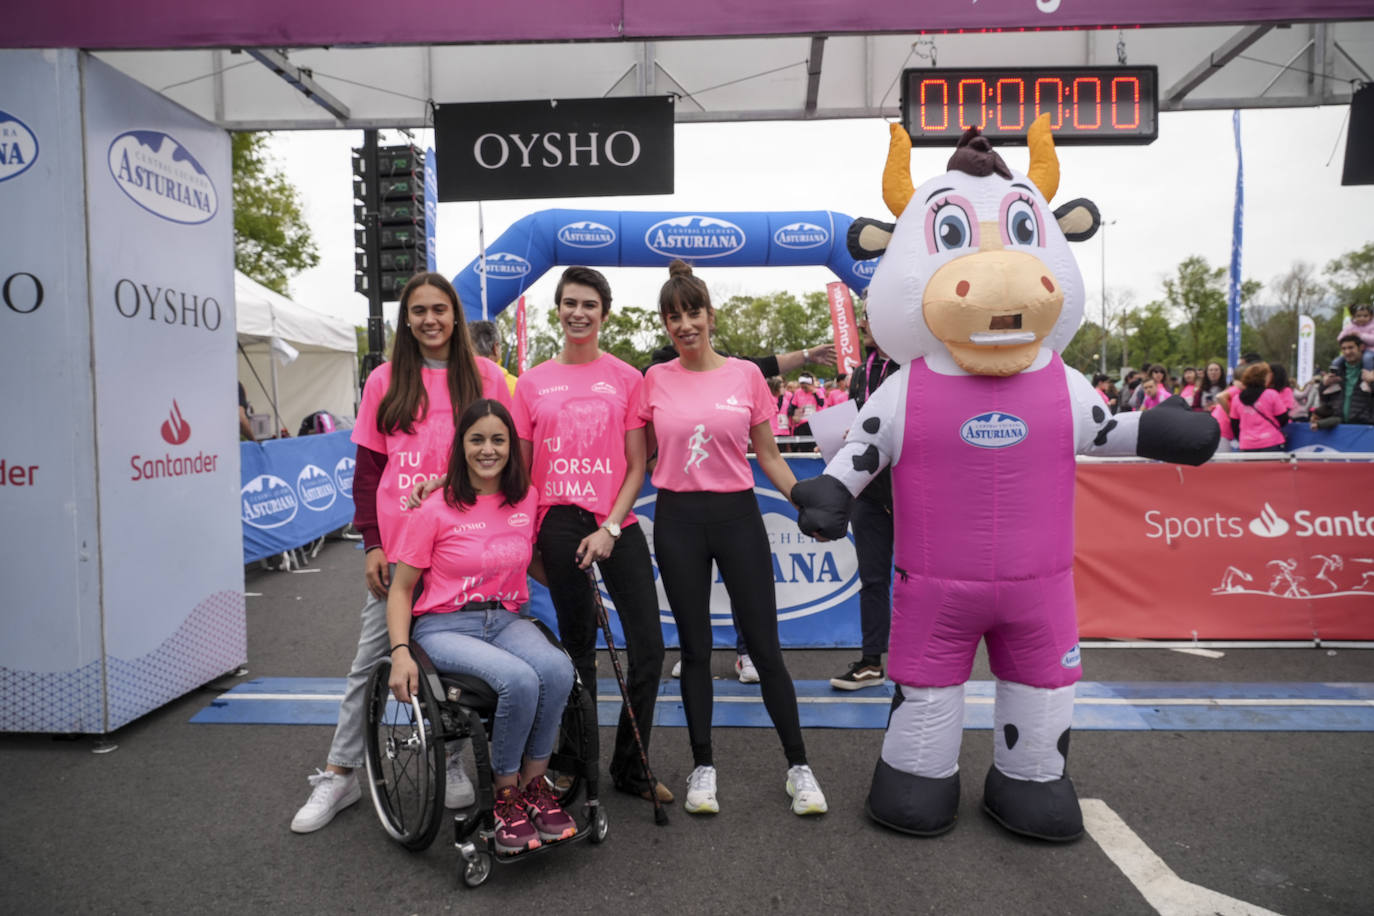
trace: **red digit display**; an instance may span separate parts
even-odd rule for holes
[[[1158,84],[1156,67],[1072,67],[1064,68],[931,68],[906,70],[903,75],[902,119],[915,145],[949,146],[970,126],[978,126],[987,137],[1000,144],[1024,143],[1027,127],[1041,113],[1049,114],[1056,144],[1143,144],[1152,142],[1158,133]]]

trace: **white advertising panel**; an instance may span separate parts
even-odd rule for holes
[[[87,302],[79,75],[76,51],[0,51],[0,338],[6,345],[0,364],[0,512],[0,583],[0,731],[100,732],[104,725],[103,684],[95,497],[92,390]]]
[[[82,56],[90,275],[89,281],[98,455],[97,467],[109,729],[113,729],[244,662],[246,655],[239,494],[230,144],[228,135],[95,59]]]
[[[1301,315],[1298,321],[1298,340],[1296,374],[1293,380],[1294,387],[1306,384],[1313,376],[1314,341],[1315,337],[1315,321],[1311,316]]]

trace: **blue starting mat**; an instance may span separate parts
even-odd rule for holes
[[[1293,731],[1374,732],[1374,683],[1081,682],[1077,685],[1073,727],[1080,730],[1133,731]],[[344,678],[264,678],[246,681],[213,700],[190,720],[199,724],[335,725],[344,687]],[[837,691],[826,681],[796,681],[795,685],[802,727],[885,729],[894,688],[890,682],[854,691]],[[717,727],[772,728],[758,687],[720,678],[714,682],[713,724]],[[966,688],[965,729],[992,729],[995,684],[990,681],[970,681]],[[685,727],[686,723],[678,680],[662,680],[653,723],[661,727]],[[598,720],[603,727],[616,725],[621,701],[614,679],[598,680]]]

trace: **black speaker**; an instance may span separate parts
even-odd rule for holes
[[[1341,185],[1365,185],[1374,184],[1374,83],[1366,83],[1352,94],[1342,181]]]

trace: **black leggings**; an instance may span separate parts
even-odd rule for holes
[[[682,653],[681,686],[695,766],[712,766],[711,729],[713,694],[710,667],[712,636],[710,617],[711,565],[713,558],[719,569],[750,656],[759,673],[764,704],[780,738],[789,766],[807,763],[793,683],[784,663],[778,637],[776,603],[769,543],[754,493],[750,490],[728,493],[658,491],[653,534],[657,563],[678,630]]]

